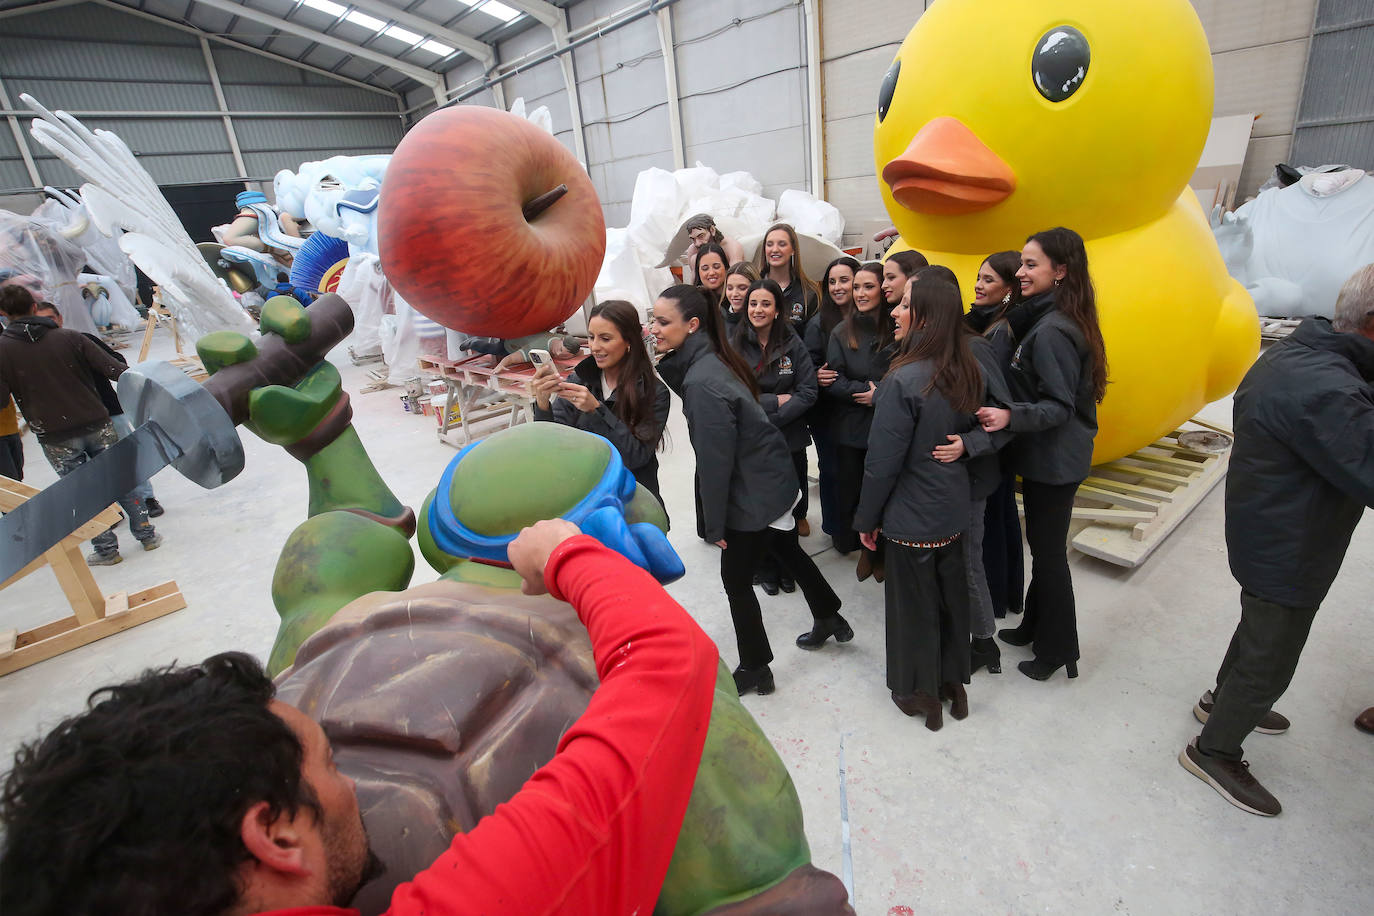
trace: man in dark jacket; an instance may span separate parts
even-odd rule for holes
[[[92,384],[95,375],[114,380],[128,367],[77,331],[59,328],[53,319],[34,314],[36,302],[28,289],[11,285],[0,288],[0,308],[11,320],[0,337],[0,404],[13,395],[49,461],[59,476],[64,476],[118,441],[109,413]],[[130,494],[118,499],[134,535],[146,550],[156,549],[162,541],[148,521],[145,505]],[[92,565],[113,565],[120,562],[117,537],[112,528],[91,540],[96,551],[86,559]]]
[[[1203,695],[1193,712],[1205,724],[1200,736],[1180,753],[1180,763],[1242,810],[1270,817],[1281,812],[1280,803],[1251,775],[1242,757],[1242,742],[1252,729],[1273,734],[1286,730],[1289,722],[1271,709],[1289,686],[1315,614],[1338,572],[1354,530],[1366,506],[1374,506],[1374,318],[1374,264],[1349,279],[1336,303],[1334,321],[1311,317],[1261,357],[1244,378],[1234,398],[1235,441],[1226,487],[1226,535],[1231,571],[1241,586],[1241,618],[1218,673],[1216,689]]]

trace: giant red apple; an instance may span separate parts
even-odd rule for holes
[[[520,116],[481,106],[455,106],[428,115],[405,136],[389,163],[381,192],[378,233],[382,268],[395,290],[420,313],[446,327],[481,336],[512,338],[547,330],[569,317],[590,294],[605,256],[605,226],[600,203],[586,170],[554,137]]]

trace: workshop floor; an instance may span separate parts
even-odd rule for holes
[[[841,875],[843,867],[841,782],[847,794],[855,903],[858,914],[967,913],[1364,913],[1374,892],[1374,738],[1352,728],[1353,717],[1374,702],[1374,528],[1357,530],[1340,577],[1319,615],[1292,687],[1278,706],[1295,724],[1284,737],[1254,736],[1245,747],[1254,772],[1285,806],[1282,816],[1268,820],[1239,811],[1177,765],[1176,754],[1198,730],[1190,708],[1212,679],[1238,615],[1238,589],[1228,572],[1219,487],[1141,569],[1129,571],[1077,555],[1073,564],[1083,655],[1079,679],[1033,683],[1014,669],[1029,650],[1004,647],[1004,674],[977,674],[969,690],[972,715],[933,734],[892,706],[885,688],[881,585],[855,582],[852,562],[833,553],[819,534],[804,542],[839,592],[857,636],[849,645],[806,654],[791,645],[810,620],[799,595],[762,599],[775,650],[778,693],[745,700],[788,766],[800,792],[815,864]],[[307,509],[304,475],[291,457],[245,433],[247,468],[238,480],[209,492],[166,470],[153,481],[167,512],[156,524],[166,543],[146,554],[121,532],[125,563],[94,571],[104,591],[137,590],[174,577],[190,604],[187,609],[0,679],[0,760],[80,706],[89,691],[151,667],[239,648],[265,657],[277,627],[268,589],[277,551]],[[352,397],[357,428],[383,474],[404,502],[418,507],[455,451],[436,440],[434,419],[403,413],[396,390],[359,394],[367,379],[340,348],[334,355]],[[669,588],[721,647],[727,662],[736,663],[731,625],[717,573],[718,553],[692,536],[692,449],[676,405],[660,477],[688,576]],[[46,568],[0,593],[0,629],[24,629],[67,615],[66,603]],[[54,476],[31,436],[25,438],[27,483],[45,487]],[[159,330],[153,358],[172,356],[170,334]],[[1225,404],[1210,408],[1213,419],[1230,420]],[[415,582],[435,577],[421,560]]]

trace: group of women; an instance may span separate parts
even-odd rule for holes
[[[1031,679],[1046,680],[1060,668],[1075,678],[1080,651],[1066,544],[1074,493],[1088,472],[1107,367],[1082,238],[1062,227],[1031,235],[1021,252],[994,253],[980,266],[967,315],[956,275],[911,251],[895,252],[883,263],[836,259],[814,287],[801,266],[796,235],[788,224],[770,227],[754,264],[731,262],[715,227],[694,241],[693,283],[667,288],[654,305],[651,332],[658,354],[657,377],[643,346],[638,316],[626,302],[605,303],[591,313],[591,354],[564,380],[547,371],[536,377],[537,415],[598,432],[615,444],[640,482],[658,496],[656,453],[668,415],[668,386],[680,395],[697,464],[698,534],[721,549],[720,572],[736,633],[739,663],[733,675],[739,692],[772,693],[771,649],[753,584],[772,594],[800,588],[814,619],[796,645],[809,650],[854,638],[837,596],[798,540],[807,534],[807,444],[816,444],[822,529],[842,555],[858,551],[857,578],[884,582],[888,685],[897,708],[939,729],[946,700],[956,720],[969,713],[965,686],[978,668],[1001,672],[994,620],[1024,611],[1020,625],[996,633],[1007,644],[1033,647],[1034,657],[1017,665]],[[1021,533],[1014,497],[1019,476],[1032,561],[1024,602]]]

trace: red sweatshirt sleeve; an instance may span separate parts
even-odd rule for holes
[[[535,773],[518,794],[454,843],[433,865],[394,893],[389,916],[452,916],[472,914],[624,916],[652,913],[669,864],[693,787],[710,718],[718,661],[716,647],[681,607],[648,574],[587,535],[566,540],[550,557],[544,574],[551,594],[570,602],[589,631],[600,682],[588,708],[563,737],[553,759]]]

